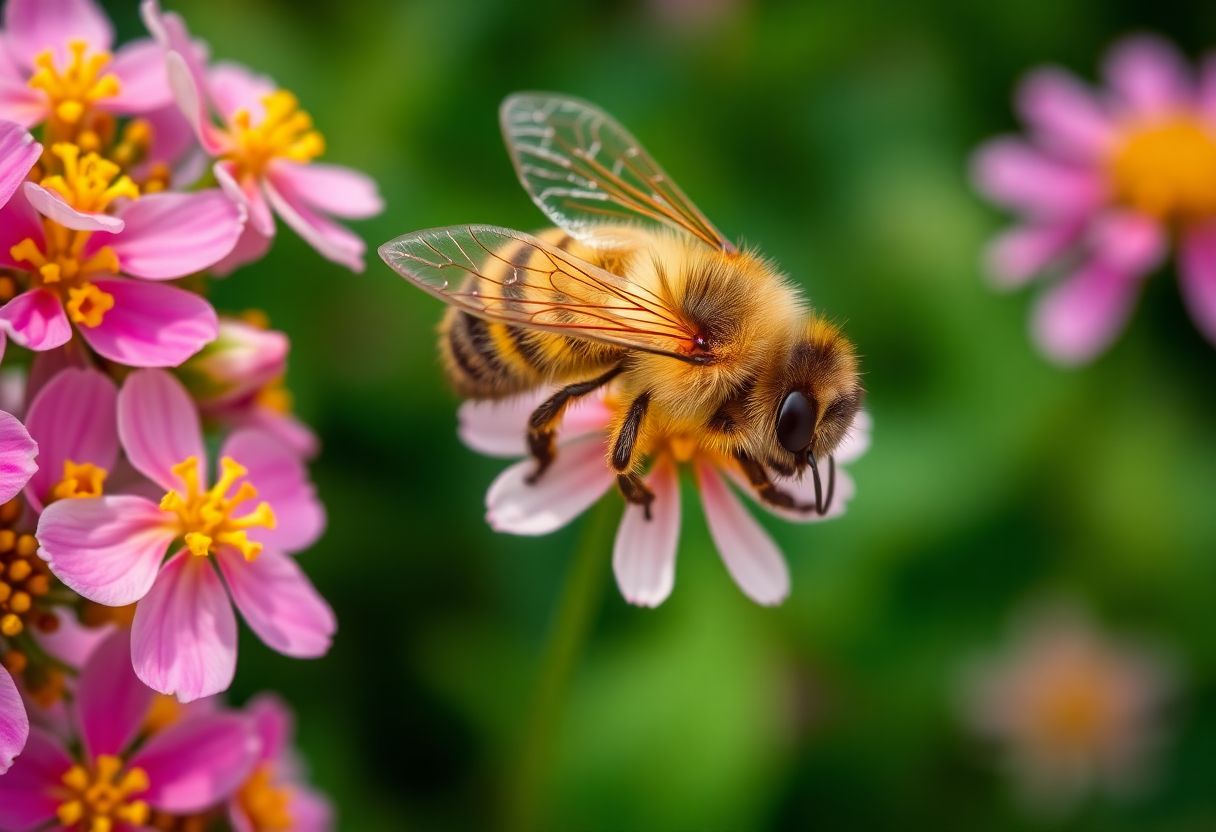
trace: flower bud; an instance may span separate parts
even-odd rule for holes
[[[284,374],[290,344],[286,334],[234,318],[224,318],[220,320],[218,337],[178,369],[179,376],[201,407],[217,407],[249,397]]]

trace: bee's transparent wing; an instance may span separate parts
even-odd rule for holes
[[[499,113],[506,143],[522,184],[549,219],[571,235],[591,245],[612,246],[622,243],[605,232],[605,224],[664,224],[688,232],[713,247],[730,253],[736,250],[676,185],[627,130],[605,113],[587,102],[552,93],[519,93],[506,98]]]
[[[486,225],[467,225],[426,230],[405,235],[382,245],[378,251],[387,264],[418,287],[441,300],[481,318],[664,355],[695,363],[693,341],[695,334],[664,297],[522,232]]]

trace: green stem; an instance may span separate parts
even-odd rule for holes
[[[600,609],[610,569],[606,552],[610,545],[612,530],[619,513],[613,500],[604,500],[592,511],[569,569],[538,671],[537,680],[518,749],[506,778],[504,829],[510,832],[531,832],[542,827],[541,818],[544,808],[544,793],[549,782],[558,733],[571,680],[592,624]]]

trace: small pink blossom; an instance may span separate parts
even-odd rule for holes
[[[1020,621],[1007,647],[970,667],[964,681],[964,714],[973,729],[999,746],[1006,765],[1030,810],[1058,813],[1070,807],[1093,790],[1106,789],[1120,796],[1143,784],[1162,736],[1161,715],[1175,684],[1170,665],[1154,649],[1109,639],[1077,608],[1061,605],[1037,610]]]
[[[127,632],[117,632],[96,649],[82,669],[72,707],[71,723],[76,729],[78,742],[69,743],[38,728],[31,729],[26,750],[0,780],[0,829],[25,832],[54,824],[55,828],[126,829],[146,827],[153,811],[175,814],[195,813],[225,801],[252,770],[260,744],[245,718],[231,713],[201,713],[148,737],[143,728],[153,693],[132,674]]]
[[[256,634],[274,650],[297,657],[318,657],[327,651],[335,626],[334,615],[289,554],[309,546],[321,533],[325,518],[299,457],[272,437],[252,430],[232,434],[221,448],[217,479],[211,485],[198,414],[181,383],[164,371],[146,370],[130,374],[118,396],[118,434],[131,466],[164,489],[160,503],[130,494],[86,500],[64,500],[51,504],[41,515],[37,533],[42,555],[57,578],[84,597],[110,607],[137,603],[132,632],[132,651],[136,674],[150,687],[188,701],[227,689],[237,663],[234,603]]]
[[[1137,37],[1116,44],[1104,66],[1108,90],[1099,96],[1067,72],[1053,68],[1036,70],[1021,86],[1016,103],[1030,135],[991,141],[978,150],[974,167],[976,185],[987,197],[1021,215],[1021,224],[995,240],[988,253],[989,269],[1001,286],[1018,287],[1049,271],[1068,273],[1042,296],[1031,321],[1035,340],[1049,357],[1066,365],[1091,361],[1115,340],[1130,318],[1144,278],[1175,249],[1182,294],[1199,329],[1216,344],[1216,71],[1195,76],[1172,45],[1153,37]]]
[[[692,468],[712,536],[727,569],[741,590],[758,604],[778,605],[789,593],[789,570],[777,545],[736,496],[735,489],[755,495],[737,465],[700,447],[694,437],[654,437],[650,454],[652,464],[644,482],[655,495],[649,520],[640,506],[627,505],[615,539],[613,565],[620,592],[629,603],[652,607],[664,602],[673,588],[680,523],[679,468]],[[486,494],[487,522],[497,531],[523,535],[544,535],[561,528],[611,490],[617,478],[606,462],[613,411],[608,399],[591,397],[573,404],[562,419],[558,457],[536,484],[527,482],[536,464],[525,458],[502,471]],[[553,391],[544,391],[499,403],[467,402],[460,408],[460,436],[468,446],[490,456],[523,457],[528,417],[532,410]],[[767,511],[792,522],[812,522],[841,515],[855,488],[846,470],[838,470],[835,498],[827,515],[783,509],[759,502]],[[836,463],[847,464],[858,458],[868,447],[870,428],[869,414],[862,413],[835,455]],[[815,500],[811,479],[782,478],[776,483],[804,504]]]
[[[167,51],[168,76],[178,105],[195,130],[199,143],[215,160],[214,175],[230,194],[248,207],[250,220],[244,236],[231,256],[218,267],[221,273],[262,256],[275,232],[275,214],[325,257],[355,271],[363,271],[364,242],[333,219],[360,219],[376,215],[384,208],[374,181],[350,168],[313,161],[324,152],[324,141],[292,94],[277,87],[272,81],[231,63],[208,66],[196,51],[183,19],[175,13],[162,13],[156,0],[143,0],[142,9],[147,27]]]

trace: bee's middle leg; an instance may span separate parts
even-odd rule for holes
[[[623,365],[618,365],[597,377],[583,382],[574,383],[560,389],[535,409],[529,418],[527,440],[529,452],[536,463],[536,467],[526,480],[530,484],[535,484],[556,458],[556,427],[568,405],[575,400],[591,393],[608,383],[623,370]]]
[[[625,417],[618,429],[612,445],[612,464],[618,475],[617,480],[619,489],[628,503],[642,505],[646,520],[651,520],[651,505],[654,499],[654,494],[642,481],[639,475],[633,472],[637,443],[650,399],[649,392],[644,392],[636,397],[630,405]]]

